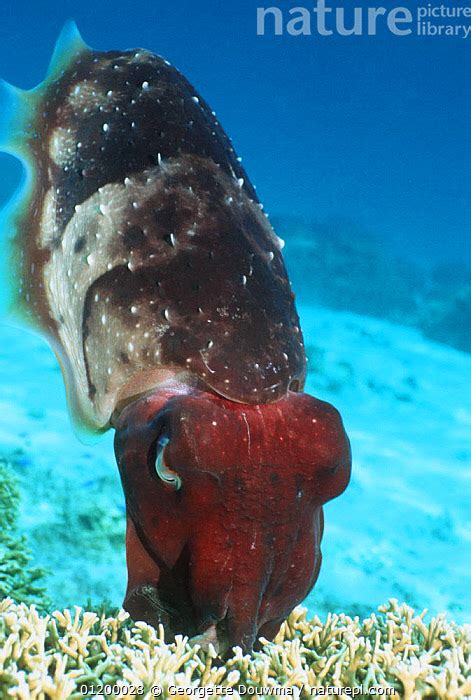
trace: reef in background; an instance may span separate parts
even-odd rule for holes
[[[18,515],[20,496],[16,481],[6,459],[0,458],[0,598],[8,597],[17,602],[23,602],[27,604],[36,603],[40,609],[46,609],[50,603],[46,593],[44,578],[46,573],[43,569],[30,566],[32,556],[25,536],[18,533]]]
[[[142,622],[132,626],[124,612],[109,618],[79,609],[42,616],[32,607],[17,605],[7,599],[0,603],[0,697],[62,700],[94,696],[93,687],[100,697],[171,697],[171,686],[182,688],[213,688],[216,696],[224,695],[215,687],[232,688],[234,698],[253,695],[256,687],[264,697],[276,696],[277,689],[297,688],[295,696],[305,700],[316,695],[312,688],[363,688],[358,697],[369,697],[371,688],[381,688],[375,695],[385,695],[385,689],[395,689],[394,697],[415,700],[422,698],[460,699],[471,693],[471,681],[469,677],[470,626],[460,627],[440,615],[427,623],[408,606],[393,600],[363,621],[343,615],[329,615],[323,624],[317,616],[308,622],[305,609],[297,608],[282,626],[274,642],[262,641],[262,649],[245,656],[237,647],[223,665],[211,647],[206,651],[189,645],[187,638],[177,637],[171,645],[164,642],[162,627],[158,631]],[[143,690],[138,694],[129,692],[132,685]],[[104,684],[112,686],[107,693]],[[157,685],[161,692],[150,689]]]
[[[293,286],[302,300],[339,310],[364,314],[417,327],[427,337],[466,352],[471,352],[471,267],[457,263],[442,263],[428,270],[403,258],[395,257],[379,239],[347,221],[338,220],[322,223],[288,217],[271,217],[277,233],[288,240],[284,255]]]

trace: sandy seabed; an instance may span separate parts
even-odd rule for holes
[[[416,330],[353,314],[302,305],[300,312],[310,367],[307,391],[334,404],[341,412],[353,446],[353,478],[345,494],[325,507],[326,527],[323,543],[323,567],[316,587],[305,602],[311,615],[332,612],[365,615],[392,596],[419,609],[428,608],[431,614],[446,612],[459,622],[465,621],[470,605],[471,586],[469,567],[471,528],[468,496],[471,458],[471,356],[425,339]],[[56,359],[43,341],[25,331],[3,326],[0,350],[0,441],[2,455],[12,460],[22,489],[21,530],[27,534],[36,564],[49,569],[48,591],[54,606],[97,604],[105,599],[116,606],[122,602],[126,579],[124,555],[124,504],[114,458],[111,432],[87,447],[79,442],[72,431],[66,410],[63,384]]]

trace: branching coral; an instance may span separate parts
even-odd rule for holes
[[[1,525],[0,534],[0,597],[8,596],[17,602],[36,603],[40,608],[47,607],[48,601],[43,583],[44,571],[38,568],[29,567],[31,557],[25,537],[17,534],[17,520],[19,501],[19,492],[12,472],[7,461],[0,459],[0,521]]]
[[[263,642],[261,650],[245,656],[238,648],[223,665],[210,645],[208,652],[189,644],[186,638],[177,637],[172,645],[163,642],[163,628],[158,631],[142,622],[132,625],[124,612],[108,618],[78,609],[41,616],[34,607],[4,599],[0,604],[0,697],[39,700],[93,697],[155,697],[152,686],[162,688],[162,697],[173,697],[172,687],[210,689],[219,696],[231,688],[233,697],[237,698],[257,689],[267,697],[279,694],[281,689],[303,699],[320,694],[319,689],[362,689],[358,697],[367,697],[369,688],[378,688],[377,693],[413,700],[424,698],[462,699],[471,692],[469,676],[469,657],[471,638],[469,626],[460,627],[439,615],[427,623],[408,606],[393,600],[363,621],[343,615],[329,615],[324,624],[316,617],[308,622],[305,609],[297,608],[283,625],[273,643]],[[188,691],[185,697],[195,697],[194,692]],[[132,685],[141,691],[132,693]]]

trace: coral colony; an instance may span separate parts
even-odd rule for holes
[[[297,608],[282,625],[272,644],[263,639],[261,649],[249,655],[236,648],[223,665],[212,647],[207,650],[189,644],[188,639],[178,636],[170,645],[165,642],[162,626],[157,630],[141,622],[131,627],[123,611],[114,617],[100,616],[77,608],[42,617],[32,606],[16,605],[7,599],[0,603],[0,696],[20,700],[32,697],[51,700],[99,696],[122,698],[131,697],[196,697],[291,697],[307,700],[317,696],[366,697],[389,697],[417,700],[421,698],[443,698],[459,700],[470,695],[469,660],[470,641],[469,629],[459,627],[440,616],[428,622],[411,608],[393,600],[362,621],[345,615],[329,615],[324,625],[317,617],[308,621],[305,609]]]

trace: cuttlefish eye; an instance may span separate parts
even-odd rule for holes
[[[182,483],[180,476],[174,471],[168,468],[165,462],[165,449],[170,441],[169,436],[163,435],[158,438],[156,445],[156,454],[154,466],[157,477],[164,483],[176,491],[180,490]]]

